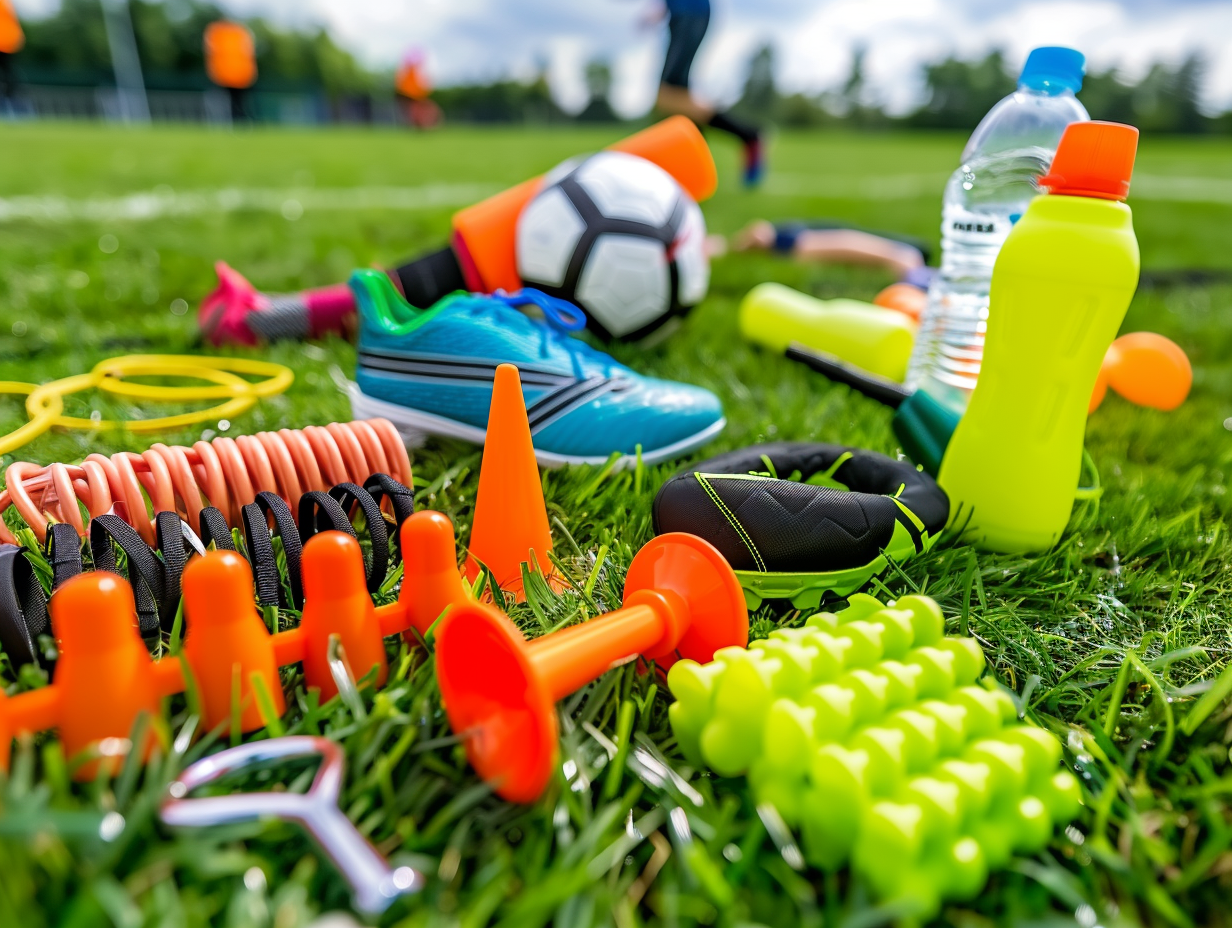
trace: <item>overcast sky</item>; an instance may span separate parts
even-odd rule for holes
[[[918,104],[921,94],[920,65],[953,53],[973,58],[994,47],[1004,49],[1015,69],[1036,44],[1065,44],[1084,51],[1090,69],[1117,66],[1136,76],[1157,60],[1177,62],[1196,49],[1207,57],[1204,102],[1212,110],[1232,109],[1232,0],[713,0],[712,25],[692,73],[696,92],[721,103],[737,97],[749,55],[766,41],[776,46],[778,83],[784,89],[814,91],[832,88],[849,72],[852,47],[864,45],[871,92],[894,113]],[[324,24],[339,43],[373,66],[392,66],[414,46],[425,51],[433,79],[440,85],[533,74],[545,67],[555,95],[566,108],[580,108],[586,101],[581,69],[592,58],[606,58],[615,70],[614,105],[630,117],[647,111],[653,98],[666,42],[659,0],[220,0],[222,6],[238,15],[261,15],[286,24]],[[59,0],[15,0],[20,14],[53,10]]]

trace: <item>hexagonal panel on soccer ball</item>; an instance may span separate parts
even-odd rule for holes
[[[569,263],[585,229],[584,221],[561,188],[549,188],[535,198],[526,206],[518,220],[516,234],[518,272],[522,279],[530,283],[553,286],[563,285]]]
[[[605,234],[598,238],[587,258],[578,282],[577,295],[580,302],[613,336],[622,336],[653,322],[667,312],[671,304],[671,280],[665,248],[660,242],[644,237],[619,234]]]
[[[575,178],[604,217],[641,222],[656,228],[666,225],[682,192],[675,180],[663,169],[644,159],[621,152],[602,152],[591,157],[576,171]]]

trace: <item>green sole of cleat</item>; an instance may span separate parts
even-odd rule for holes
[[[850,595],[887,567],[889,562],[883,555],[866,564],[848,569],[813,573],[783,572],[735,571],[744,593],[747,606],[751,611],[757,608],[766,600],[788,600],[797,609],[816,609],[827,591],[841,597]]]

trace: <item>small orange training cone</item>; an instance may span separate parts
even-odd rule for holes
[[[545,574],[552,573],[548,556],[552,543],[545,503],[518,371],[513,364],[500,364],[496,370],[467,560],[466,575],[473,582],[480,572],[479,560],[489,568],[498,587],[523,598],[521,563],[530,562],[534,551],[534,561]]]
[[[183,574],[183,605],[187,634],[183,649],[196,681],[206,731],[228,722],[234,710],[240,713],[240,728],[244,733],[259,730],[267,725],[254,692],[253,676],[258,676],[265,686],[278,718],[287,711],[273,641],[253,602],[253,576],[248,562],[234,551],[217,550],[190,561]],[[240,705],[233,706],[233,687],[237,687]]]
[[[458,569],[453,525],[446,514],[429,510],[421,510],[403,521],[400,531],[400,548],[405,569],[399,599],[404,605],[408,624],[425,636],[431,627],[447,608],[465,602],[467,598]],[[410,644],[418,643],[409,629],[403,635]]]

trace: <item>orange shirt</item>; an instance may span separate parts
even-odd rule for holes
[[[432,89],[431,83],[422,66],[417,62],[404,62],[399,68],[395,80],[395,88],[398,94],[413,100],[422,100],[428,97]]]
[[[249,87],[256,81],[257,75],[253,37],[249,29],[241,24],[227,21],[217,21],[206,27],[204,38],[207,74],[214,83],[225,88],[241,89]]]
[[[17,53],[24,45],[24,34],[9,0],[0,0],[0,53]]]

